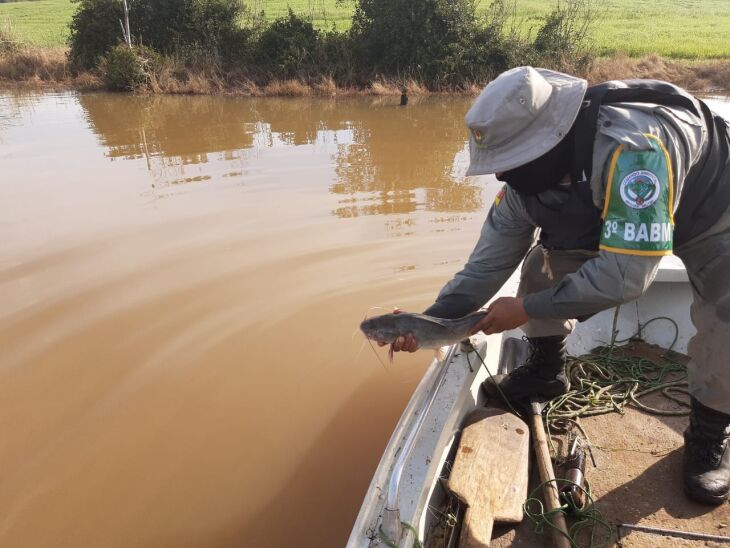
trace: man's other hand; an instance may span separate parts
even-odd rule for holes
[[[479,323],[475,325],[470,334],[472,334],[482,331],[488,335],[501,332],[519,327],[525,323],[530,319],[524,308],[522,298],[505,297],[501,297],[492,302],[487,309],[488,313]]]

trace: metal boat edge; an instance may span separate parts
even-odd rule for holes
[[[523,336],[519,329],[497,335],[476,335],[470,340],[483,360],[460,345],[442,348],[442,356],[433,360],[413,394],[396,426],[373,477],[347,543],[348,548],[374,548],[380,546],[412,547],[415,533],[422,541],[428,528],[429,515],[428,508],[436,505],[445,493],[439,480],[449,459],[455,450],[454,443],[464,417],[482,402],[479,388],[488,375],[484,364],[493,375],[498,372],[501,354],[508,348],[508,341]],[[666,257],[662,262],[654,283],[640,299],[616,309],[605,310],[579,325],[568,341],[569,353],[579,355],[610,341],[615,314],[620,338],[628,338],[650,319],[661,316],[671,318],[678,324],[674,349],[686,353],[687,344],[694,332],[689,316],[689,307],[692,300],[691,291],[683,264],[675,257]],[[668,347],[675,338],[673,328],[668,322],[654,322],[641,332],[646,341]],[[514,275],[500,291],[500,295],[514,294],[518,280]]]

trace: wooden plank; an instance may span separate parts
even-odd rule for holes
[[[463,430],[459,447],[448,483],[450,490],[468,506],[462,527],[460,547],[472,548],[489,546],[494,521],[507,522],[520,522],[523,517],[523,504],[527,496],[529,449],[529,428],[519,417],[498,409],[481,409],[478,414],[467,419],[467,425]]]

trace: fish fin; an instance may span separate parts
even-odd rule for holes
[[[372,306],[367,309],[367,310],[365,314],[364,320],[369,318],[369,313],[373,310],[383,310],[387,311],[391,313],[394,311],[392,310],[398,310],[398,307],[390,307],[376,306]]]
[[[388,352],[389,360],[391,364],[393,363],[394,353],[394,348],[393,344],[391,344]]]

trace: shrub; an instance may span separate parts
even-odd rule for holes
[[[239,42],[244,31],[240,28],[240,21],[244,12],[244,7],[240,0],[134,0],[130,9],[130,21],[133,34],[141,39],[143,43],[163,53],[170,54],[178,52],[182,48],[196,47],[206,51],[227,55],[226,49],[231,46],[231,42]]]
[[[262,32],[257,41],[255,49],[256,63],[267,71],[280,78],[291,78],[302,75],[312,68],[320,52],[320,34],[313,26],[311,22],[297,15],[289,8],[288,15],[274,21]]]
[[[357,67],[353,55],[353,42],[349,33],[339,32],[333,30],[320,34],[320,47],[317,61],[320,73],[328,78],[332,78],[337,82],[343,84],[349,84],[358,83],[357,74]],[[370,82],[358,82],[367,84]]]
[[[530,54],[531,45],[521,37],[514,27],[508,29],[508,23],[514,10],[514,4],[506,3],[502,0],[495,0],[491,5],[483,20],[467,29],[460,37],[459,41],[449,46],[448,53],[439,66],[438,81],[448,86],[466,86],[485,82],[511,67],[525,63]]]
[[[202,50],[226,59],[239,56],[247,41],[247,33],[239,25],[245,9],[240,0],[128,0],[131,33],[136,43],[144,44],[166,54],[183,54],[188,51]],[[120,24],[123,9],[121,0],[74,0],[79,3],[70,25],[70,56],[73,62],[82,67],[89,68],[95,66],[99,58],[122,40]]]
[[[133,91],[147,85],[149,78],[147,70],[150,60],[143,49],[135,47],[131,48],[124,44],[119,44],[110,50],[102,60],[99,66],[103,81],[109,89],[119,91]]]
[[[70,47],[69,55],[72,62],[81,68],[92,68],[98,63],[99,59],[121,40],[121,28],[119,22],[123,17],[122,1],[118,0],[73,0],[79,3],[70,23],[69,43]]]
[[[533,45],[538,62],[544,66],[560,70],[581,72],[586,71],[593,57],[593,48],[589,37],[591,29],[597,18],[597,14],[593,8],[592,0],[567,0],[558,5],[545,19],[538,31]]]
[[[128,0],[134,50],[117,47],[121,40],[122,0],[73,0],[79,5],[71,23],[70,58],[80,68],[94,68],[104,56],[103,75],[109,86],[115,89],[133,89],[146,84],[154,91],[185,85],[191,74],[214,81],[217,89],[227,82],[251,80],[263,86],[272,79],[301,80],[363,86],[378,80],[401,84],[412,81],[433,89],[466,88],[486,81],[512,66],[529,63],[565,71],[586,72],[592,56],[588,34],[595,17],[590,0],[564,0],[545,18],[533,38],[518,34],[514,14],[514,0],[493,0],[484,17],[477,19],[475,11],[476,0],[357,0],[351,28],[348,32],[320,31],[307,19],[290,12],[266,26],[261,15],[245,10],[240,0]],[[150,47],[168,57],[164,67],[155,65]]]
[[[475,23],[475,4],[474,0],[369,0],[359,0],[354,16],[351,30],[359,64],[370,67],[374,73],[405,76],[415,75],[429,80],[436,76],[440,63],[452,52],[454,44],[461,44],[462,37],[473,31]]]

